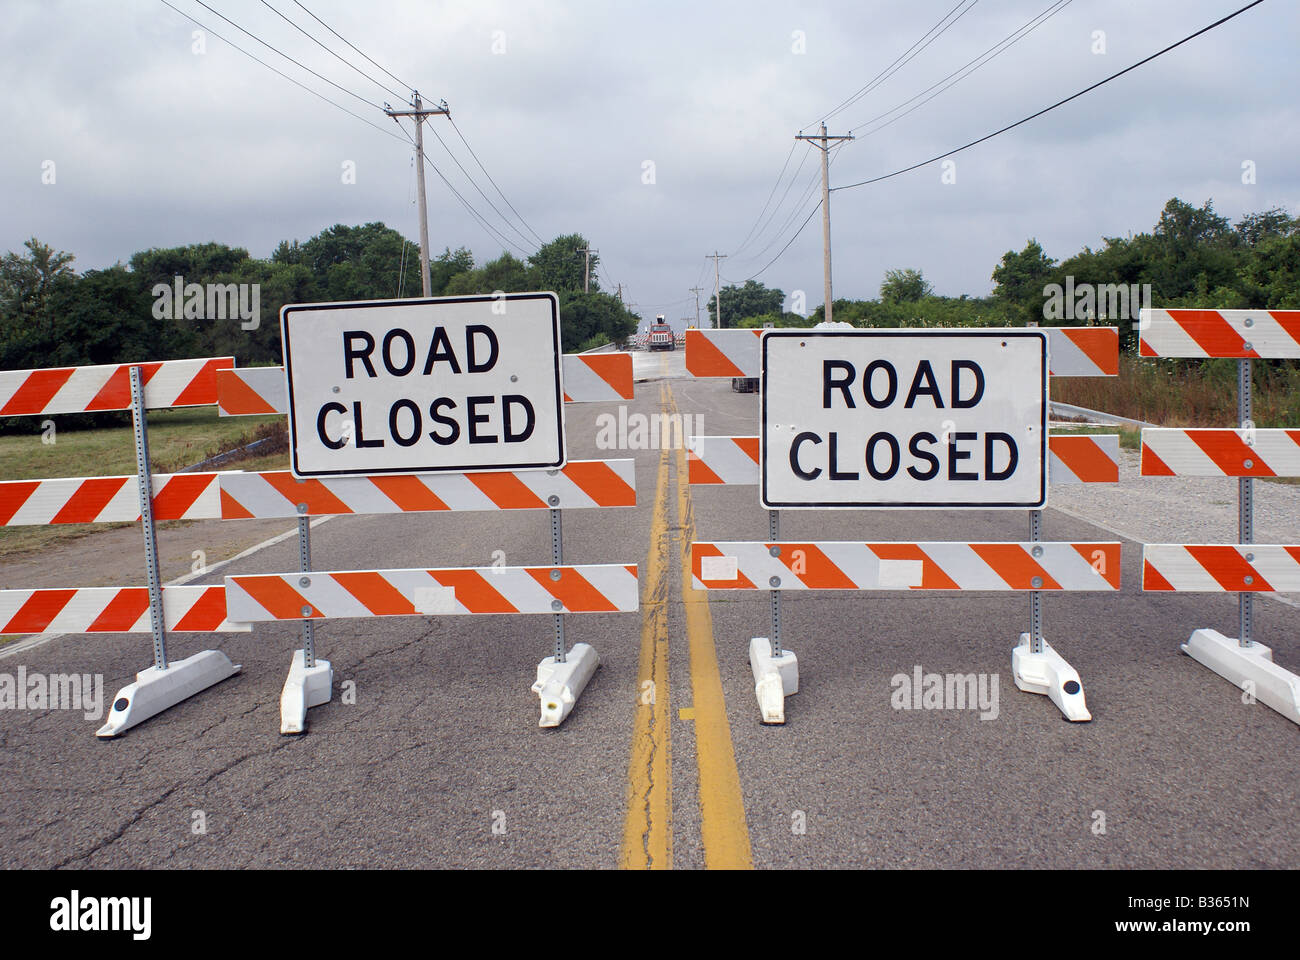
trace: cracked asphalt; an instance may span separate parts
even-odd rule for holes
[[[1138,588],[1139,545],[1125,541],[1122,592],[1047,596],[1047,638],[1081,672],[1093,722],[1065,723],[1049,700],[1014,689],[1009,654],[1029,615],[1024,595],[824,592],[785,597],[783,636],[800,657],[801,691],[788,700],[785,727],[760,725],[746,653],[749,637],[768,633],[767,594],[708,597],[722,703],[696,703],[709,648],[691,643],[679,556],[692,521],[698,539],[764,539],[768,524],[754,488],[694,488],[686,516],[673,503],[679,493],[677,457],[667,458],[668,506],[657,494],[660,450],[598,451],[595,419],[617,404],[568,407],[570,457],[636,457],[638,507],[565,512],[566,561],[640,563],[644,587],[652,552],[664,562],[661,593],[642,613],[567,616],[567,640],[592,643],[603,663],[562,728],[539,730],[534,670],[551,645],[550,617],[381,618],[317,623],[317,652],[335,666],[333,699],[309,712],[305,736],[279,735],[279,693],[300,633],[296,625],[259,624],[250,634],[175,635],[168,644],[173,658],[216,646],[244,667],[241,673],[108,742],[79,711],[0,711],[0,866],[89,868],[397,867],[612,868],[622,863],[637,759],[632,747],[644,688],[643,619],[649,627],[659,711],[656,831],[674,868],[704,867],[719,827],[743,836],[754,865],[762,867],[1288,867],[1300,861],[1300,730],[1177,651],[1194,627],[1236,632],[1235,596],[1147,595]],[[335,518],[312,531],[316,570],[490,564],[499,549],[510,564],[549,562],[549,524],[545,511]],[[786,513],[784,539],[1020,540],[1028,527],[1022,513]],[[0,671],[102,673],[106,699],[151,661],[149,636],[64,636],[0,661]],[[984,722],[975,711],[902,711],[891,707],[892,675],[925,670],[998,675],[998,717]],[[671,380],[678,410],[702,416],[704,434],[756,433],[758,401],[719,382]],[[739,782],[739,823],[717,824],[713,784],[700,754],[708,732],[695,726],[706,707],[720,707]],[[1295,608],[1257,601],[1259,636],[1296,670]],[[243,573],[295,571],[298,549],[292,537],[229,568]],[[1049,509],[1044,518],[1047,539],[1112,540],[1106,529]],[[630,413],[660,412],[659,385],[640,383]],[[675,372],[681,353],[656,356],[642,376]],[[652,541],[657,508],[665,510],[664,533]],[[76,586],[77,569],[69,565],[61,580]]]

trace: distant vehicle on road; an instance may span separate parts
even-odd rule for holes
[[[667,324],[663,315],[658,315],[654,323],[650,326],[647,341],[648,350],[666,350],[675,351],[676,343],[675,333],[671,327]]]

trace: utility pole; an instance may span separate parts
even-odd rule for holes
[[[584,256],[584,293],[589,293],[590,261],[591,255],[594,253],[598,255],[599,251],[585,248],[580,251]]]
[[[829,141],[842,141],[855,139],[852,135],[828,136],[826,125],[822,122],[819,136],[797,135],[795,139],[810,142],[822,152],[822,193],[824,268],[824,312],[826,321],[832,321],[832,291],[830,213],[829,164]]]
[[[720,259],[724,259],[728,256],[717,254],[715,249],[715,254],[711,255],[705,255],[705,259],[714,259],[715,263],[715,311],[716,315],[715,326],[718,330],[722,328],[720,316]]]
[[[624,303],[623,302],[622,294],[621,289],[621,282],[617,286],[617,296],[619,300],[620,304]]]
[[[695,294],[695,312],[696,316],[695,325],[698,329],[700,319],[699,315],[700,311],[699,298],[699,294],[703,292],[703,288],[695,287],[688,289]]]
[[[445,99],[437,109],[425,110],[418,91],[413,91],[412,110],[395,111],[385,105],[385,113],[395,119],[404,116],[414,117],[416,121],[417,184],[420,230],[420,254],[422,285],[422,293],[425,298],[431,296],[431,285],[429,269],[429,246],[424,165],[423,137],[422,133],[424,117],[434,115],[451,115]]]

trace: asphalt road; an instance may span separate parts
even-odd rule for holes
[[[688,539],[766,539],[768,522],[754,488],[688,488],[680,450],[598,450],[599,417],[618,413],[617,403],[568,407],[570,457],[635,457],[638,507],[564,513],[566,561],[640,563],[642,610],[636,614],[568,616],[567,640],[594,644],[603,664],[562,728],[539,730],[534,670],[551,645],[550,617],[497,616],[329,621],[317,626],[317,650],[335,666],[334,700],[310,711],[308,735],[279,736],[279,692],[299,635],[296,626],[259,625],[251,634],[174,636],[173,657],[216,645],[244,666],[242,673],[109,742],[94,739],[95,722],[70,711],[0,711],[0,865],[8,867],[702,867],[1285,867],[1300,862],[1300,730],[1265,706],[1243,704],[1240,692],[1177,650],[1194,627],[1236,632],[1235,596],[1142,594],[1137,545],[1126,541],[1122,592],[1047,596],[1047,637],[1082,675],[1093,722],[1066,723],[1049,699],[1015,690],[1009,652],[1029,619],[1025,594],[820,592],[784,596],[783,637],[799,656],[801,683],[782,728],[760,724],[746,653],[749,637],[768,633],[768,597],[706,595],[686,589],[680,557]],[[502,550],[508,564],[550,562],[548,515],[541,511],[333,518],[313,531],[316,569],[486,565]],[[785,539],[1021,540],[1028,527],[1022,512],[786,513],[781,522]],[[637,354],[638,393],[627,414],[689,413],[696,433],[756,433],[758,397],[731,393],[728,383],[677,379],[683,355]],[[0,672],[102,672],[108,697],[151,660],[148,636],[60,637],[0,662]],[[984,721],[977,710],[894,710],[891,676],[924,672],[982,673],[998,679],[998,715]],[[1295,669],[1294,608],[1260,600],[1256,605],[1259,636]],[[292,538],[219,572],[273,572],[297,569]],[[1108,532],[1049,509],[1044,516],[1047,539],[1112,540]]]

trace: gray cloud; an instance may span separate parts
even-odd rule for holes
[[[306,6],[432,101],[446,97],[459,126],[515,206],[543,237],[580,230],[602,251],[602,272],[646,312],[692,313],[689,286],[712,284],[711,251],[733,253],[754,222],[799,131],[850,95],[924,33],[953,3],[608,3],[510,2],[361,4],[313,0]],[[410,148],[311,96],[209,35],[204,55],[192,53],[194,25],[155,0],[122,3],[10,2],[0,76],[7,146],[0,159],[0,246],[15,250],[30,235],[77,254],[79,268],[102,267],[145,247],[220,240],[266,257],[280,239],[305,238],[334,223],[381,220],[415,238]],[[938,165],[832,197],[837,296],[874,297],[885,269],[918,266],[942,293],[984,294],[1000,254],[1035,235],[1052,256],[1065,257],[1104,236],[1149,229],[1169,196],[1214,204],[1229,217],[1278,205],[1300,207],[1293,39],[1300,33],[1297,7],[1275,0],[1073,104],[956,157],[957,183],[942,184]],[[843,148],[831,169],[836,185],[888,172],[987,133],[1121,68],[1241,5],[1230,0],[1076,1],[985,68],[896,124]],[[982,2],[899,73],[829,123],[839,133],[918,93],[1047,7],[1049,0]],[[396,99],[326,54],[257,2],[208,0],[211,6],[327,77],[377,103]],[[432,246],[469,245],[481,261],[502,251],[430,176]],[[821,300],[821,239],[817,218],[761,280]],[[392,120],[279,59],[189,0],[174,4],[306,84],[396,134]],[[741,281],[763,266],[786,241],[769,231],[723,265],[723,277]],[[433,141],[429,154],[476,208],[497,219]],[[273,4],[325,40],[333,41],[288,0]],[[469,170],[479,173],[444,120],[434,122]],[[1257,185],[1241,184],[1242,161],[1257,163]],[[57,163],[57,184],[41,185],[41,164]],[[1094,30],[1105,30],[1107,53],[1091,53]],[[356,163],[357,184],[341,183],[344,161]],[[789,200],[816,169],[810,155]],[[655,164],[655,184],[642,184],[643,162]],[[803,31],[807,53],[792,53],[795,31]],[[396,87],[373,67],[339,48],[368,72]],[[790,169],[811,147],[798,145]]]

